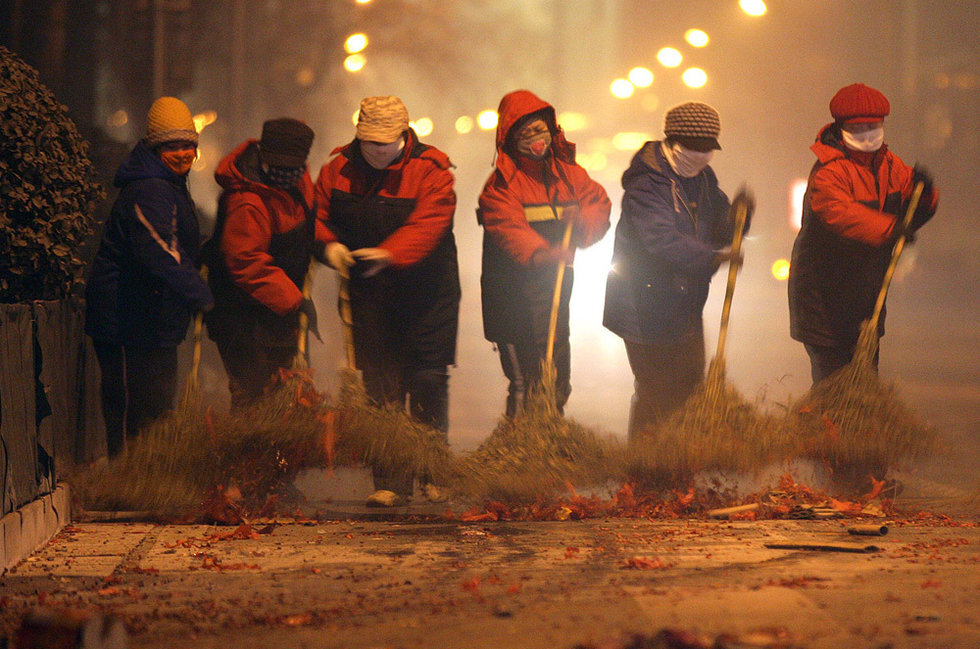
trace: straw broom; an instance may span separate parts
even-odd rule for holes
[[[659,426],[654,435],[632,440],[627,457],[627,474],[643,484],[660,488],[691,480],[698,471],[713,470],[717,471],[760,469],[772,454],[775,442],[763,434],[769,423],[768,418],[756,411],[725,378],[725,347],[735,284],[741,261],[741,248],[750,197],[744,187],[733,201],[734,231],[728,277],[716,354],[711,361],[705,379],[680,409],[672,414]]]
[[[867,486],[868,475],[881,479],[896,462],[918,458],[928,453],[935,441],[935,432],[922,424],[918,418],[901,400],[894,385],[882,384],[873,363],[878,349],[878,324],[892,278],[907,240],[905,235],[923,192],[923,183],[916,183],[903,219],[902,235],[896,240],[871,317],[862,324],[852,360],[837,372],[815,386],[790,412],[788,424],[804,435],[803,446],[805,454],[827,461],[842,487],[859,488],[862,482]]]
[[[502,419],[492,434],[472,453],[458,460],[454,465],[453,490],[474,499],[493,500],[515,505],[547,500],[566,490],[569,485],[596,486],[619,477],[617,448],[612,440],[602,438],[578,423],[564,419],[558,411],[556,396],[556,369],[554,363],[554,346],[559,308],[566,265],[562,260],[557,267],[541,381],[528,395],[523,408],[513,420]],[[561,244],[563,252],[569,249],[573,223],[569,221],[566,225]]]

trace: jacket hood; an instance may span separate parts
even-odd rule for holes
[[[186,182],[186,177],[178,175],[168,168],[158,156],[146,145],[145,141],[141,140],[128,155],[117,170],[114,179],[114,186],[123,187],[132,182],[152,178],[158,178],[177,183]]]
[[[647,141],[632,158],[630,165],[623,175],[622,184],[624,188],[636,177],[649,175],[651,171],[656,179],[661,182],[670,182],[675,176],[661,150],[662,141]]]
[[[504,95],[498,107],[498,124],[496,134],[496,166],[503,171],[514,165],[514,161],[506,150],[507,137],[513,126],[523,118],[534,113],[542,112],[552,131],[552,150],[555,157],[569,163],[575,164],[575,145],[566,140],[563,131],[558,125],[554,107],[527,90],[518,90]]]
[[[267,195],[284,191],[268,185],[262,180],[257,139],[249,139],[242,143],[234,150],[220,161],[215,171],[215,180],[225,191],[249,191],[261,195]],[[312,184],[307,171],[300,180],[300,187],[304,196],[309,201],[312,194]]]

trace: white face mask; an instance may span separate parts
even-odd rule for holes
[[[881,148],[884,138],[883,127],[858,133],[852,133],[845,129],[841,131],[844,144],[849,148],[853,150],[865,152],[874,152]]]
[[[666,157],[673,170],[680,176],[690,178],[698,175],[710,162],[713,156],[714,151],[700,152],[688,149],[678,143],[674,143],[671,147],[664,147],[663,149]]]
[[[376,169],[384,169],[396,158],[405,146],[405,139],[403,137],[391,143],[384,144],[366,141],[361,141],[360,146],[362,155],[369,165]]]

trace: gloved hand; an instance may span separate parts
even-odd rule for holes
[[[933,185],[933,179],[930,173],[923,167],[916,165],[913,171],[913,189],[919,182],[923,183],[923,190],[922,195],[910,222],[908,235],[917,231],[926,223],[931,219],[934,214],[932,207]]]
[[[299,312],[306,315],[307,319],[307,330],[315,335],[318,341],[323,342],[318,330],[318,321],[317,312],[314,304],[310,298],[303,298],[298,308]]]
[[[379,273],[385,268],[391,264],[392,258],[392,254],[387,250],[380,248],[361,248],[350,253],[356,261],[364,264],[364,268],[360,275],[366,279],[372,277]]]
[[[744,184],[738,191],[732,203],[732,207],[730,213],[730,217],[734,223],[737,207],[740,203],[744,204],[746,209],[743,235],[749,231],[753,214],[756,206],[754,195]]]
[[[727,246],[719,250],[716,250],[714,260],[716,266],[720,266],[722,263],[735,261],[735,256],[731,247]],[[735,263],[741,264],[743,262],[744,258],[743,254],[740,249]]]
[[[537,268],[550,265],[556,265],[560,263],[571,264],[573,257],[573,252],[569,249],[563,249],[558,246],[539,249],[534,252],[530,260],[530,267]]]
[[[349,267],[355,262],[351,252],[344,244],[337,242],[331,242],[326,245],[325,251],[326,263],[330,266],[337,270]]]

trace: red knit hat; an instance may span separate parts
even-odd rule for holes
[[[830,101],[830,111],[836,122],[842,123],[846,122],[855,123],[880,121],[890,113],[890,106],[886,97],[879,91],[861,83],[855,83],[840,89]]]

